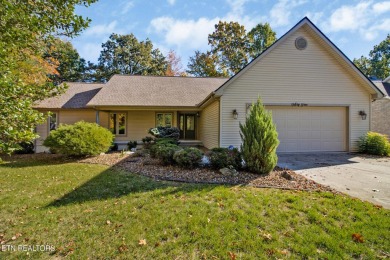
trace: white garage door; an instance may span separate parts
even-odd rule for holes
[[[277,127],[280,143],[277,152],[303,152],[326,151],[346,151],[347,147],[346,143],[347,135],[347,112],[345,107],[287,107],[270,106],[266,107],[272,111],[273,119]]]

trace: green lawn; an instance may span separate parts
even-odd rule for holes
[[[180,184],[154,181],[144,177],[98,165],[79,164],[70,162],[20,161],[0,165],[0,240],[6,245],[51,245],[55,247],[55,252],[40,252],[6,251],[0,252],[0,258],[24,258],[29,256],[33,259],[67,257],[78,259],[101,259],[106,258],[135,259],[232,259],[277,258],[326,258],[330,259],[353,258],[369,259],[388,255],[390,250],[390,211],[351,198],[330,193],[315,193],[233,186]],[[353,242],[352,236],[355,232],[363,235],[364,243]],[[146,245],[139,245],[140,240],[146,240]]]

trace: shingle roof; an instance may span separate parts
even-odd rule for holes
[[[373,80],[373,82],[385,95],[386,96],[390,96],[390,83],[388,83],[384,81],[383,82],[379,80]]]
[[[88,106],[196,106],[205,99],[208,95],[219,87],[229,79],[225,78],[206,78],[184,77],[139,76],[118,75],[114,75],[105,85],[99,93],[88,102]]]
[[[66,83],[69,87],[64,94],[59,96],[46,99],[36,104],[33,108],[43,108],[47,109],[60,108],[72,109],[81,108],[85,108],[87,104],[101,89],[105,84],[78,83]]]

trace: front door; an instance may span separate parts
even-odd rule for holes
[[[194,114],[180,114],[179,117],[179,123],[180,135],[180,139],[189,140],[195,140],[196,138],[196,115]]]

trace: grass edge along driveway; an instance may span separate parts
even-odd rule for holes
[[[106,166],[54,161],[21,160],[0,165],[0,238],[2,249],[0,258],[20,258],[45,259],[67,257],[78,259],[126,258],[147,259],[214,259],[293,258],[372,258],[389,256],[390,211],[347,196],[329,193],[289,191],[273,189],[261,189],[243,186],[205,185],[161,182]],[[28,251],[18,250],[17,245],[47,245],[55,247],[54,251]]]

